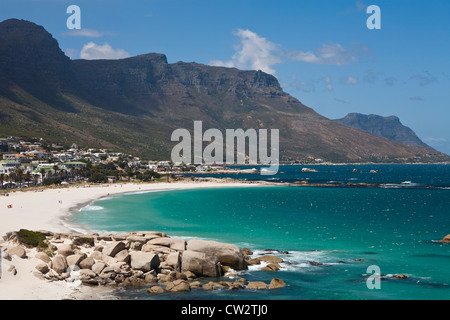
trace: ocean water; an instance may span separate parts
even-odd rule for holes
[[[274,277],[284,280],[288,286],[275,290],[255,291],[245,290],[231,291],[227,290],[205,291],[198,288],[187,293],[152,296],[143,289],[121,289],[115,293],[125,299],[225,299],[254,300],[281,299],[285,300],[346,299],[450,299],[450,245],[437,242],[450,232],[450,165],[374,165],[368,166],[315,166],[317,173],[301,173],[302,166],[281,166],[279,175],[264,177],[273,181],[286,181],[309,180],[315,182],[336,182],[336,187],[272,186],[167,191],[121,195],[97,201],[83,208],[71,217],[71,222],[86,229],[103,232],[114,232],[144,230],[164,231],[170,235],[186,239],[199,238],[227,242],[252,249],[255,255],[272,254],[283,258],[282,270],[274,272],[262,271],[260,266],[253,266],[238,276],[251,281],[263,281],[267,283]],[[369,289],[367,282],[372,273],[368,266],[378,266],[382,275],[379,289]],[[380,187],[345,188],[347,182],[364,183],[378,183]],[[250,179],[262,179],[261,175],[234,175],[233,178]],[[408,279],[396,279],[394,274],[404,274]],[[368,173],[372,168],[379,173]]]

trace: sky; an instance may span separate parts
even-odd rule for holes
[[[58,42],[62,50],[72,59],[118,59],[153,52],[166,54],[169,63],[180,61],[234,67],[246,70],[261,70],[276,76],[284,90],[320,114],[331,119],[340,118],[351,112],[399,117],[402,123],[414,130],[423,141],[440,151],[450,154],[450,0],[339,0],[139,0],[0,0],[0,21],[12,18],[25,19],[43,26]],[[80,7],[80,20],[74,20],[74,11],[66,11],[71,4]],[[70,29],[75,21],[80,21],[80,29]],[[372,5],[378,6],[379,11],[366,11]],[[378,23],[380,28],[371,28]]]

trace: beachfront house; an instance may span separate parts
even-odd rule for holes
[[[16,168],[20,167],[21,163],[17,161],[7,160],[4,160],[0,161],[0,174],[8,174],[15,171]]]

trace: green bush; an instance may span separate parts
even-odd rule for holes
[[[20,229],[18,233],[17,232],[18,240],[18,241],[28,247],[33,247],[48,248],[48,244],[43,240],[46,240],[46,236],[43,233],[39,232],[32,231],[24,229]]]

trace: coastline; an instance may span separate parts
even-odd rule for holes
[[[130,183],[81,186],[46,189],[42,191],[32,190],[12,192],[7,196],[0,197],[0,222],[0,233],[2,237],[8,232],[24,229],[35,230],[48,230],[54,232],[80,232],[80,230],[75,230],[67,225],[66,219],[80,208],[105,197],[115,195],[139,192],[148,192],[205,188],[230,187],[243,187],[269,185],[274,184],[261,182],[238,182],[218,179],[217,181],[197,182],[145,183]],[[109,288],[103,288],[83,286],[76,287],[70,286],[63,281],[51,282],[37,278],[33,273],[37,263],[36,258],[22,259],[14,255],[11,261],[1,260],[0,300],[59,300],[66,299],[89,300],[101,300],[101,293],[112,290]],[[7,271],[12,264],[18,272],[14,275]],[[3,244],[0,237],[0,249]]]

